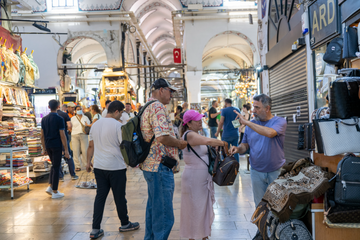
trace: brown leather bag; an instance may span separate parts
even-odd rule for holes
[[[223,158],[222,162],[218,157],[216,160],[214,166],[214,170],[215,174],[213,176],[213,180],[217,185],[222,186],[226,186],[233,185],[239,170],[239,162],[232,156],[228,156],[228,150],[226,145],[225,148],[223,146],[222,149]],[[221,161],[221,162],[219,166],[217,161]]]

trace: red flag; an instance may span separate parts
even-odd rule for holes
[[[174,48],[173,52],[174,58],[174,63],[180,63],[182,62],[181,55],[181,49],[179,48]]]

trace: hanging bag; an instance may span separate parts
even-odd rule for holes
[[[324,118],[328,110],[327,106],[326,108],[325,106],[314,111],[313,114],[315,114],[315,119],[311,120],[313,121],[313,127],[315,136],[317,151],[319,153],[324,153],[323,143],[322,140],[319,127],[318,120],[319,119]]]
[[[336,65],[341,63],[342,57],[343,38],[334,38],[328,45],[326,51],[323,57],[323,59],[326,63]]]
[[[331,83],[330,88],[329,109],[330,107],[330,118],[335,118],[348,119],[355,116],[360,118],[360,77],[344,77],[337,79]]]
[[[344,59],[357,58],[356,53],[358,50],[358,40],[357,29],[349,26],[346,26],[344,30],[344,42],[343,57]]]
[[[82,127],[82,130],[84,134],[89,135],[90,131],[91,128],[87,126],[86,126],[83,124],[82,123],[78,116],[76,116],[76,117],[80,123]]]
[[[323,149],[324,154],[327,156],[334,156],[340,154],[351,152],[360,152],[360,127],[359,118],[355,117],[351,119],[340,120],[342,119],[315,119],[314,123],[317,129],[316,128],[317,143],[321,142]]]

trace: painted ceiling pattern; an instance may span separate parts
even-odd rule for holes
[[[252,41],[244,34],[240,33],[241,32],[231,31],[225,31],[221,33],[214,36],[213,38],[223,35],[224,35],[230,34],[238,36],[245,40],[250,46],[252,50],[255,54],[256,50],[256,48]]]
[[[171,9],[168,5],[161,2],[154,2],[150,4],[145,6],[137,15],[137,18],[141,18],[143,16],[147,13],[151,11],[160,7],[164,8],[170,11],[170,12],[174,9]],[[141,5],[140,9],[142,7]]]
[[[119,10],[121,6],[121,4],[123,0],[104,0],[100,1],[96,0],[79,0],[79,11],[94,11],[113,10]]]
[[[180,0],[180,2],[182,5],[182,6],[186,8],[190,4],[203,4],[203,7],[222,7],[223,5],[223,0]]]
[[[155,39],[152,43],[152,45],[153,47],[156,43],[157,42],[161,40],[162,39],[168,38],[173,39],[175,38],[171,35],[169,34],[164,34],[162,35],[161,35]]]

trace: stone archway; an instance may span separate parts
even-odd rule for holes
[[[108,66],[115,67],[121,67],[120,40],[120,35],[119,31],[112,30],[107,32],[101,31],[87,31],[69,32],[68,38],[62,45],[58,52],[57,59],[57,64],[58,68],[61,68],[62,62],[63,53],[66,47],[72,42],[76,40],[83,39],[91,39],[97,41],[103,48],[105,52],[107,60]],[[59,70],[59,76],[61,73]]]

